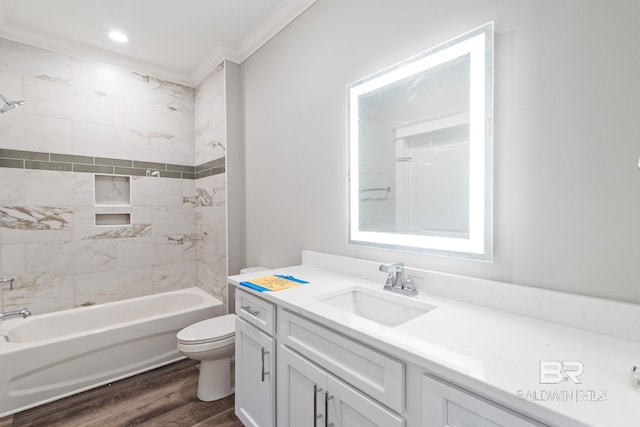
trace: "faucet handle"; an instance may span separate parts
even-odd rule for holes
[[[394,272],[389,270],[391,269],[396,269],[396,270],[404,268],[404,263],[402,262],[395,262],[393,263],[389,263],[383,264],[379,266],[379,271],[390,273]]]
[[[415,279],[424,279],[424,277],[413,275],[407,275],[407,278],[405,283],[405,287],[412,288],[414,288],[415,283]]]

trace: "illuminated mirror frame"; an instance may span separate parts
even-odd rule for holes
[[[493,154],[492,143],[493,99],[493,21],[480,27],[348,86],[349,140],[349,244],[396,249],[487,261],[492,261],[492,218]],[[465,55],[470,56],[469,131],[469,238],[445,237],[388,232],[362,231],[359,226],[360,217],[359,152],[359,97],[448,62]]]

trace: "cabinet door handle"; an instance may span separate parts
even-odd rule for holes
[[[333,395],[329,395],[328,391],[326,392],[325,393],[325,397],[324,402],[325,406],[324,411],[325,409],[325,427],[333,427],[335,423],[329,423],[329,416],[328,409],[329,411],[328,404],[329,400],[331,400],[335,397]]]
[[[265,380],[265,376],[271,373],[269,372],[265,372],[265,355],[269,354],[270,353],[263,348],[261,348],[261,360],[262,364],[261,371],[261,381],[264,382]]]
[[[318,393],[322,392],[322,388],[318,387],[314,382],[313,391],[314,396],[313,399],[313,426],[316,427],[318,419],[322,418],[323,415],[317,413],[317,397]]]
[[[253,310],[251,306],[241,306],[241,309],[245,311],[251,315],[255,317],[258,317],[259,313],[260,313],[259,310]]]

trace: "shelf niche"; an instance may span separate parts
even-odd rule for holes
[[[95,213],[95,226],[131,226],[131,213]]]
[[[94,198],[96,206],[131,206],[131,181],[129,176],[99,175],[95,175]]]

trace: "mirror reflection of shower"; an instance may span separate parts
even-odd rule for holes
[[[21,101],[13,101],[7,100],[1,93],[0,95],[0,99],[3,101],[4,105],[0,109],[0,113],[5,113],[14,109],[15,108],[24,104],[24,101],[20,100]]]

